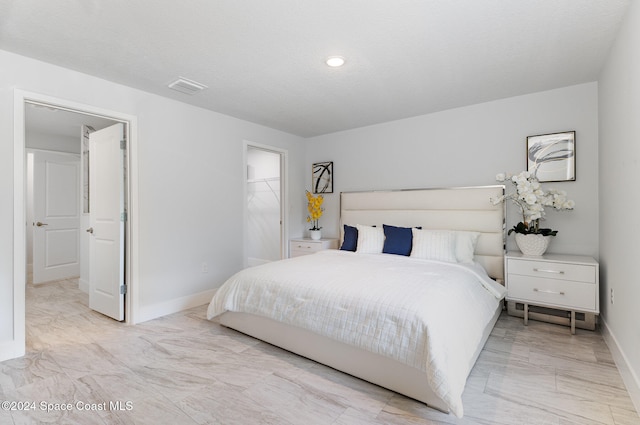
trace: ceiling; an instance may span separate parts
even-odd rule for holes
[[[86,125],[90,126],[95,130],[99,130],[114,124],[115,121],[96,116],[84,114],[43,106],[37,104],[27,103],[25,109],[25,121],[27,130],[27,134],[32,133],[44,134],[77,139],[79,144],[82,132],[82,125]]]
[[[331,0],[322,1],[266,0],[0,0],[0,48],[297,135],[308,137],[524,94],[593,81],[597,79],[630,0]],[[181,76],[209,86],[205,91],[190,96],[167,88],[167,84]],[[332,54],[346,57],[346,65],[337,69],[329,68],[323,61]]]

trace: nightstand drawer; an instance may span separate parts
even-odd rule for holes
[[[599,310],[595,306],[596,298],[596,285],[585,283],[541,278],[519,275],[510,275],[508,285],[508,299],[534,304],[546,305],[552,307],[557,307],[590,312]]]
[[[519,275],[543,278],[546,279],[556,279],[590,283],[596,283],[596,267],[591,265],[573,264],[557,262],[550,262],[530,260],[513,259],[509,259],[507,265],[508,269],[507,272],[511,275]]]
[[[323,249],[323,245],[321,242],[309,241],[291,241],[291,248],[292,254],[295,250],[305,254],[313,253],[319,251]]]
[[[312,254],[319,251],[327,249],[337,249],[337,239],[325,239],[315,240],[303,238],[301,239],[294,239],[290,240],[290,257],[295,257],[305,255]]]

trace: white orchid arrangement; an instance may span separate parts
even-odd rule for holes
[[[545,218],[545,207],[551,207],[557,210],[572,210],[575,204],[573,200],[568,200],[566,192],[554,189],[544,190],[533,172],[524,171],[516,175],[501,173],[496,175],[496,180],[500,182],[510,181],[515,187],[515,192],[506,194],[500,197],[490,199],[494,205],[511,200],[520,208],[522,215],[522,221],[508,231],[509,235],[513,232],[525,234],[541,234],[547,236],[555,236],[557,231],[539,227],[540,220]]]

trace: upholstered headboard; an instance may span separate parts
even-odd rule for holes
[[[409,227],[420,226],[424,229],[440,229],[473,231],[481,233],[476,247],[475,260],[481,264],[492,278],[502,281],[504,277],[505,227],[505,208],[503,203],[494,206],[489,199],[503,195],[505,189],[503,185],[428,189],[418,189],[391,191],[341,192],[341,237],[343,232],[343,224],[354,225],[358,224],[382,226],[384,224]]]

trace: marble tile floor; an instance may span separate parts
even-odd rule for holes
[[[573,337],[565,327],[533,321],[525,328],[521,319],[502,315],[470,375],[464,395],[465,415],[462,419],[430,409],[423,404],[207,321],[203,306],[133,326],[118,323],[88,309],[88,296],[77,289],[77,279],[27,287],[27,353],[25,357],[0,363],[0,399],[21,404],[22,410],[0,410],[0,424],[279,424],[516,424],[555,425],[640,424],[640,420],[599,332],[580,330]]]

